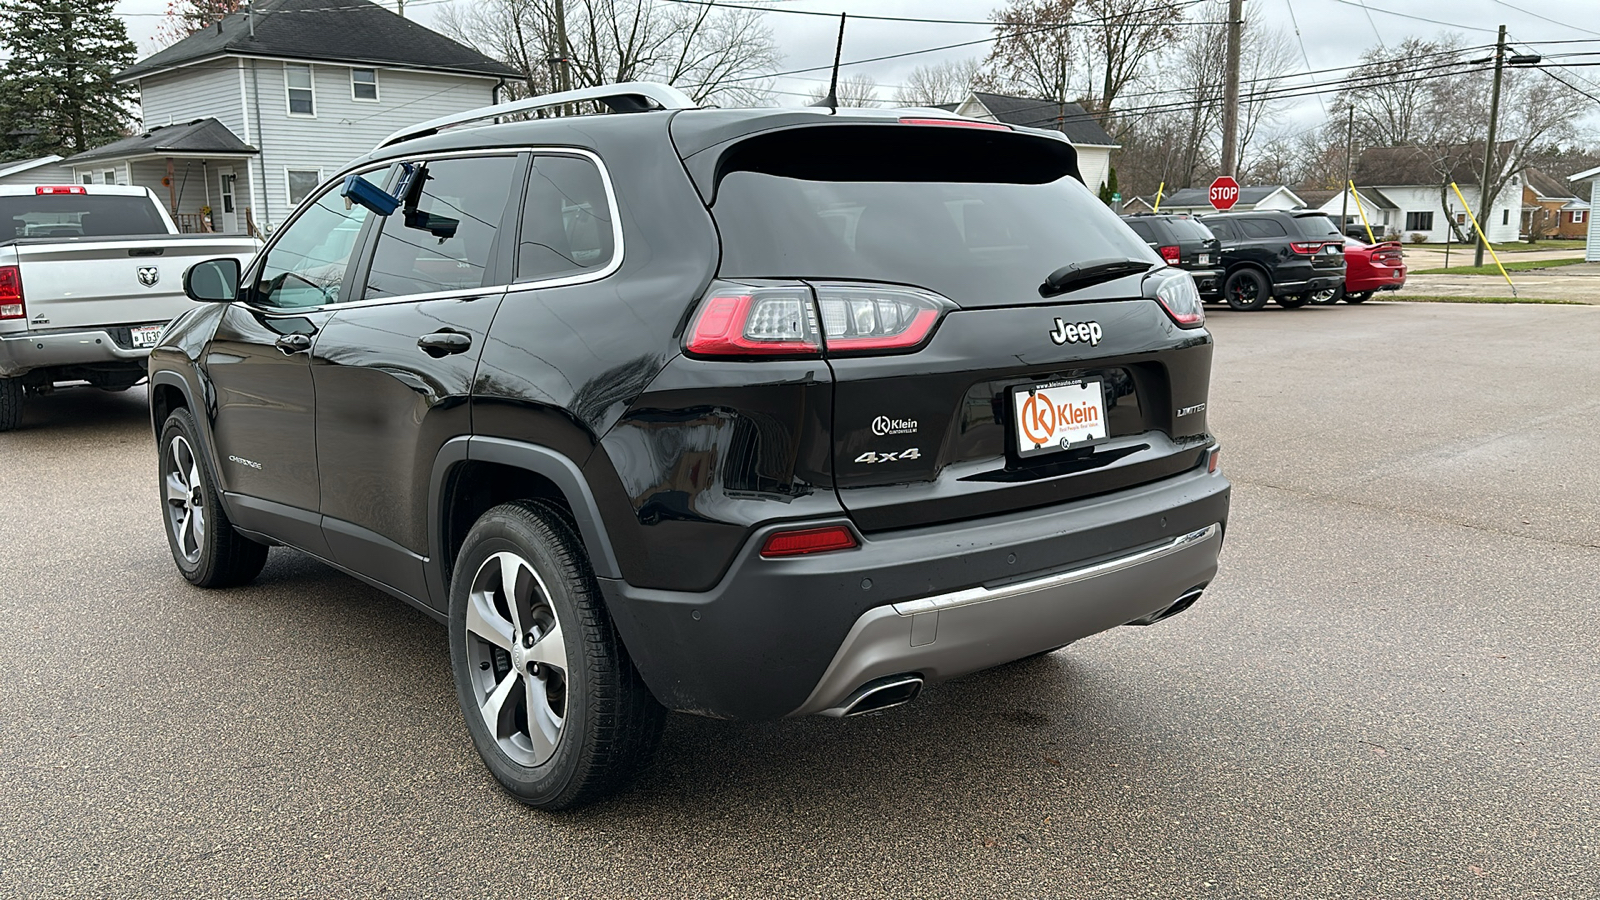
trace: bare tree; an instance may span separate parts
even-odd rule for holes
[[[244,0],[168,0],[164,19],[157,28],[155,38],[163,46],[172,44],[203,28],[211,26],[231,14],[241,11],[244,7]]]
[[[558,81],[560,61],[565,60],[573,88],[645,79],[663,81],[681,88],[698,102],[734,105],[757,103],[767,98],[771,80],[763,77],[775,70],[782,57],[758,10],[668,3],[661,0],[569,0],[565,3],[567,47],[559,47],[553,0],[488,0],[476,4],[448,5],[440,11],[439,27],[443,32],[518,69],[523,78],[512,95],[547,93]]]
[[[840,77],[837,84],[837,93],[836,100],[839,107],[869,108],[881,106],[877,96],[877,81],[867,74],[853,74]],[[824,84],[811,90],[811,100],[813,104],[820,104],[828,95],[828,86]]]
[[[1247,89],[1241,93],[1238,123],[1238,154],[1240,171],[1254,179],[1252,151],[1261,138],[1271,143],[1276,137],[1268,125],[1288,102],[1281,95],[1285,75],[1294,69],[1296,54],[1290,37],[1280,29],[1262,27],[1251,21],[1246,23],[1242,37],[1241,74]],[[1278,147],[1273,155],[1281,156],[1286,147]]]
[[[969,58],[928,66],[919,66],[910,73],[905,84],[898,88],[894,95],[895,103],[902,106],[935,106],[963,101],[972,90],[980,71],[981,62],[976,58]]]
[[[1073,29],[1082,43],[1081,58],[1090,77],[1083,103],[1109,130],[1114,117],[1114,105],[1123,92],[1141,76],[1152,57],[1174,41],[1184,14],[1180,5],[1152,0],[1081,0],[1079,17],[1084,23]]]
[[[1010,0],[1009,4],[992,15],[995,22],[995,39],[986,62],[982,82],[987,87],[1044,100],[1068,102],[1071,98],[1076,51],[1070,27],[1078,0]]]

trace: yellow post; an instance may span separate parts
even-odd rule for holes
[[[1455,192],[1467,213],[1479,238],[1490,253],[1506,282],[1511,287],[1513,298],[1518,296],[1516,288],[1494,250],[1492,245],[1483,231],[1470,207],[1456,183],[1452,181],[1450,185]]]
[[[1352,181],[1348,181],[1348,187],[1352,197],[1355,201],[1369,238],[1369,244],[1376,244],[1376,242],[1370,223],[1364,212],[1359,195],[1356,191]]]
[[[1158,213],[1164,189],[1164,181],[1162,181],[1158,187],[1158,191],[1155,200],[1153,211],[1154,212]]]

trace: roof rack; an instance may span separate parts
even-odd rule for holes
[[[680,90],[669,85],[651,82],[629,82],[583,88],[482,107],[426,121],[395,132],[378,143],[378,149],[406,140],[431,134],[445,128],[522,112],[587,101],[601,102],[615,112],[638,112],[662,109],[695,109],[700,105]]]

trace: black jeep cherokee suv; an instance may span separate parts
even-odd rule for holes
[[[1221,242],[1222,263],[1226,272],[1221,296],[1234,310],[1251,311],[1263,308],[1270,297],[1285,309],[1303,307],[1318,291],[1337,290],[1343,283],[1346,271],[1342,237],[1326,214],[1307,210],[1292,211],[1264,210],[1210,214],[1200,218]]]
[[[627,112],[421,131],[396,137],[305,200],[245,269],[224,259],[191,267],[185,286],[203,304],[172,322],[151,359],[151,400],[167,532],[178,569],[198,586],[236,585],[255,577],[271,544],[306,552],[445,621],[456,686],[469,731],[490,772],[518,799],[547,809],[578,805],[619,785],[650,756],[666,709],[742,719],[867,712],[913,699],[921,685],[1051,650],[1116,625],[1150,623],[1188,607],[1215,575],[1229,499],[1205,416],[1212,343],[1191,277],[1166,266],[1080,182],[1073,148],[1052,133],[888,111],[694,109],[672,90],[634,84],[603,100]],[[389,196],[387,216],[342,195]]]

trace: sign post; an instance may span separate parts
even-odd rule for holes
[[[1239,197],[1240,189],[1238,183],[1232,176],[1224,175],[1213,181],[1209,189],[1209,199],[1212,206],[1219,211],[1225,211],[1231,209],[1236,203]]]

